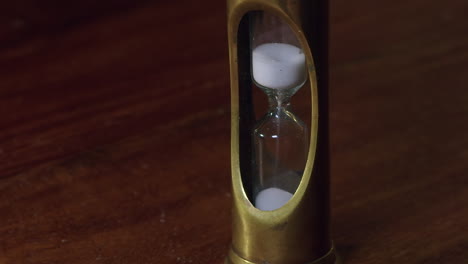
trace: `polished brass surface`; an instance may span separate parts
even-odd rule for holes
[[[328,186],[328,170],[321,170],[316,162],[318,154],[318,106],[320,102],[318,97],[317,76],[311,49],[309,43],[313,40],[309,30],[313,21],[304,15],[304,9],[310,0],[228,0],[228,36],[230,61],[231,91],[231,159],[233,198],[233,231],[232,246],[226,263],[239,264],[282,264],[335,263],[335,256],[328,228],[329,217]],[[307,59],[308,73],[311,92],[311,130],[308,158],[302,180],[296,192],[290,201],[282,207],[273,211],[261,211],[254,207],[249,200],[243,186],[241,175],[239,151],[239,86],[238,33],[239,24],[244,16],[251,11],[265,11],[278,16],[288,23],[300,42]]]
[[[325,255],[311,262],[305,263],[303,264],[340,264],[341,262],[337,256],[336,255],[334,248],[331,248],[329,252]],[[256,264],[258,263],[252,262],[242,258],[231,249],[226,259],[225,264]],[[264,264],[266,262],[264,262],[260,264]]]

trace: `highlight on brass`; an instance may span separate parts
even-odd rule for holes
[[[254,89],[261,89],[267,96],[269,105],[267,112],[254,125],[251,132],[252,148],[252,187],[251,202],[257,208],[264,211],[271,211],[280,208],[291,199],[301,181],[307,158],[308,150],[308,130],[304,122],[292,112],[290,100],[292,96],[303,86],[307,79],[306,58],[297,38],[287,23],[279,17],[262,11],[249,12],[251,78],[255,85]]]

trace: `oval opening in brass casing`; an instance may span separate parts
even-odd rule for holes
[[[241,18],[238,30],[237,55],[239,83],[238,97],[239,111],[239,163],[243,189],[252,206],[263,211],[272,211],[280,208],[291,200],[302,180],[306,166],[309,152],[309,139],[315,136],[308,134],[312,114],[310,88],[305,54],[298,38],[290,26],[279,16],[263,11],[250,11]]]

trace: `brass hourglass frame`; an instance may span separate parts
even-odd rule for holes
[[[230,60],[231,90],[231,166],[233,197],[233,229],[232,246],[226,261],[233,264],[282,263],[314,263],[321,264],[336,263],[334,248],[330,238],[329,225],[329,183],[328,160],[327,85],[326,30],[319,29],[318,25],[326,25],[327,1],[301,0],[228,0],[228,36]],[[250,129],[253,119],[251,90],[249,32],[248,14],[253,11],[263,11],[278,16],[288,24],[296,36],[305,55],[311,96],[310,108],[311,112],[310,141],[307,161],[301,182],[294,195],[288,203],[275,211],[261,211],[253,206],[248,196],[250,185],[247,165],[251,160]]]

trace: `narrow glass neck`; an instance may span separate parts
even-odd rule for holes
[[[275,91],[274,93],[266,94],[268,95],[269,107],[271,109],[278,108],[282,108],[289,109],[291,96],[289,93],[285,93],[280,91]]]

